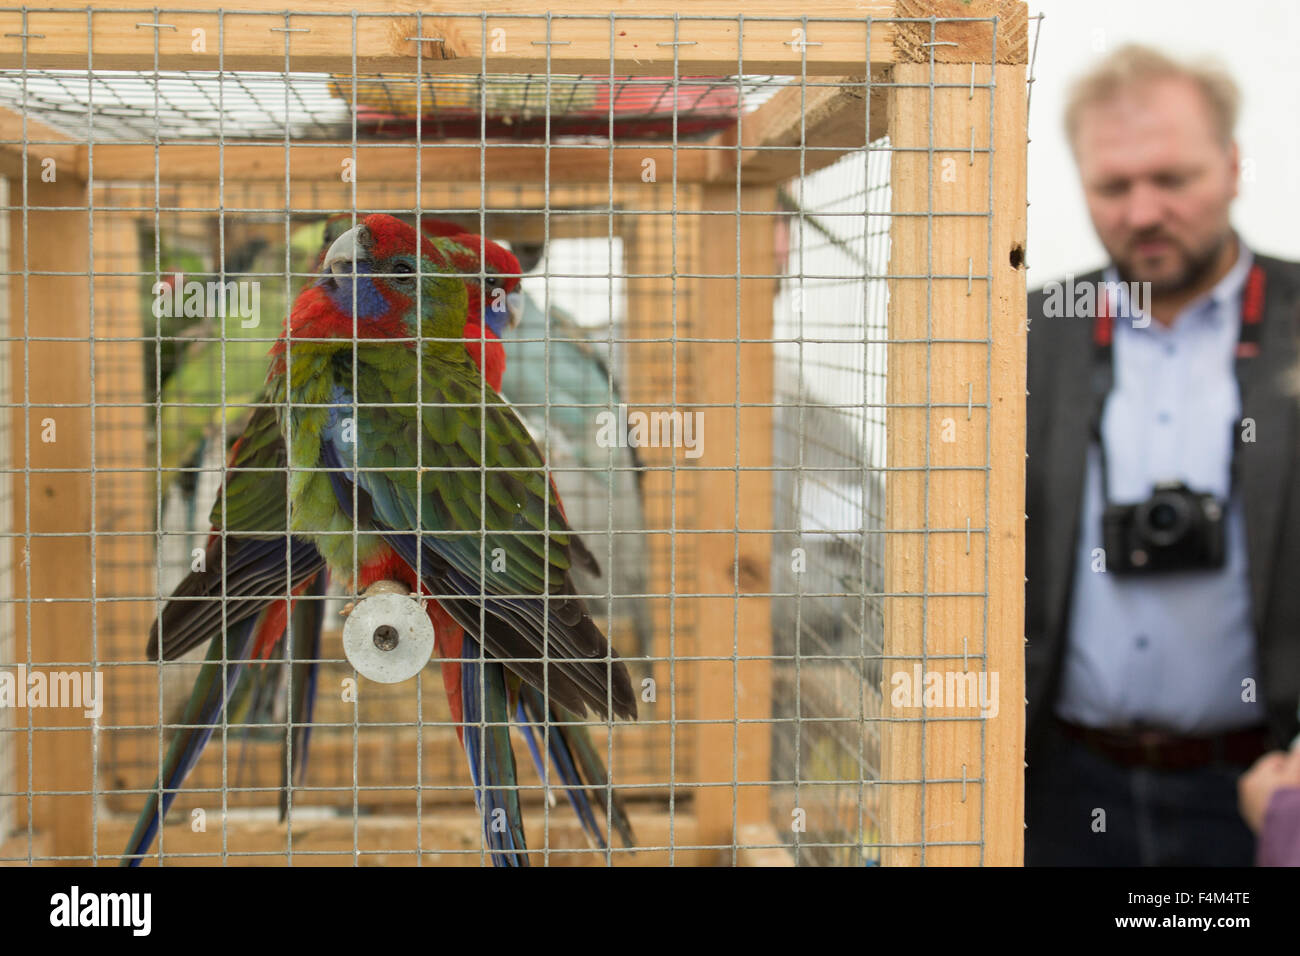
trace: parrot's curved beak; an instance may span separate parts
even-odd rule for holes
[[[370,245],[369,229],[364,225],[358,225],[343,233],[333,242],[326,253],[321,271],[326,274],[353,274],[356,270],[355,264],[368,261],[367,249]]]
[[[507,324],[507,328],[511,330],[515,329],[520,323],[523,317],[524,307],[523,293],[517,290],[506,295],[506,301],[507,313],[508,319]]]

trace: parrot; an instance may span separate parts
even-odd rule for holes
[[[513,308],[522,270],[517,258],[501,245],[468,232],[458,223],[431,217],[419,217],[419,229],[428,239],[447,238],[454,244],[448,258],[456,270],[466,276],[467,316],[464,338],[467,351],[493,389],[500,394],[507,360],[500,337],[518,324],[519,313]],[[577,722],[579,718],[553,703],[548,709],[553,727],[546,742],[549,754],[573,808],[595,846],[604,849],[604,840],[590,807],[597,796],[595,790],[584,793],[585,785],[608,791],[607,772],[586,727]],[[517,717],[539,776],[544,782],[548,775],[535,730],[548,710],[534,687],[522,686]],[[612,793],[606,812],[625,846],[632,847],[636,839],[621,799]],[[580,539],[574,536],[570,545],[581,553],[572,570],[578,581],[599,579],[600,565]],[[461,658],[460,635],[448,618],[439,622],[450,633],[439,646],[439,655],[445,661]],[[455,673],[447,670],[443,675],[455,721],[461,722],[460,696]],[[325,234],[327,247],[352,221],[350,214],[337,214],[329,219]],[[562,515],[566,513],[551,475],[551,483]],[[323,247],[316,264],[319,272],[327,249]],[[486,285],[472,280],[481,272]]]
[[[513,254],[496,243],[466,231],[457,223],[423,216],[419,220],[420,231],[429,239],[446,238],[452,243],[448,257],[454,269],[466,276],[467,316],[464,338],[467,351],[495,392],[500,393],[506,362],[501,336],[518,323],[518,315],[513,306],[522,268]],[[584,786],[608,790],[608,778],[603,762],[580,718],[554,703],[548,708],[553,729],[548,736],[547,748],[567,796],[595,846],[604,849],[604,841],[590,806],[597,796],[595,789],[584,793]],[[521,688],[517,716],[539,776],[547,780],[546,761],[542,758],[535,729],[548,710],[536,689],[526,685]],[[612,793],[606,812],[625,846],[632,847],[636,839],[621,799]],[[579,559],[572,569],[575,577],[600,578],[599,563],[579,538],[572,536],[569,546],[577,551]],[[437,621],[449,636],[439,640],[439,655],[444,662],[461,658],[460,632],[448,617]],[[461,722],[460,706],[462,699],[454,669],[444,669],[444,681],[456,722]],[[325,239],[334,240],[352,217],[345,213],[331,217]],[[561,514],[567,516],[552,474],[551,483]],[[482,286],[472,279],[482,272],[487,285]],[[323,266],[325,249],[316,264]]]
[[[518,312],[513,308],[512,300],[520,281],[520,267],[516,258],[499,244],[459,229],[455,224],[433,219],[422,219],[421,230],[428,238],[444,237],[453,243],[450,260],[455,269],[468,277],[477,276],[482,268],[485,286],[475,281],[467,281],[467,319],[464,339],[471,358],[479,365],[487,382],[500,394],[506,365],[505,351],[500,337],[518,322]]]
[[[169,659],[214,637],[222,622],[218,603],[176,600],[201,596],[227,595],[225,643],[212,640],[208,657],[182,721],[191,726],[172,743],[162,781],[164,814],[183,778],[196,761],[251,646],[253,659],[267,656],[291,619],[295,639],[293,659],[309,661],[294,666],[294,747],[305,755],[315,672],[314,658],[318,657],[321,601],[235,600],[235,596],[277,590],[277,582],[287,581],[293,595],[321,596],[323,592],[322,552],[332,543],[327,536],[317,536],[314,543],[298,533],[283,541],[283,506],[287,490],[282,471],[242,472],[242,468],[285,468],[284,436],[277,434],[271,402],[282,401],[287,387],[281,381],[251,418],[243,436],[232,450],[226,492],[214,508],[213,529],[226,527],[226,546],[215,531],[209,546],[209,567],[226,563],[226,589],[223,593],[221,571],[192,574],[178,589],[163,612],[163,656]],[[504,669],[492,662],[492,649],[519,632],[535,631],[539,615],[535,600],[529,607],[516,600],[488,606],[496,612],[489,628],[463,642],[469,649],[465,658],[458,662],[462,648],[449,645],[462,634],[454,619],[435,601],[426,605],[435,623],[447,692],[458,720],[465,701],[464,723],[456,728],[467,750],[479,797],[493,781],[505,780],[507,787],[513,786],[513,759],[503,718],[499,727],[479,728],[477,722],[505,717],[506,695],[517,701],[517,716],[544,780],[545,773],[531,725],[547,720],[547,699],[536,687],[519,681],[517,671],[537,682],[538,668],[520,660]],[[583,726],[563,726],[562,721],[576,719],[578,703],[604,705],[592,695],[590,665],[580,673],[586,680],[586,697],[572,696],[573,688],[558,675],[551,687],[550,721],[557,724],[548,735],[548,750],[585,829],[599,840],[599,829],[590,810],[591,796],[582,787],[608,787],[604,767]],[[361,589],[376,580],[393,578],[429,589],[430,575],[417,582],[409,567],[387,547],[367,547],[369,560],[355,579]],[[520,851],[524,845],[516,791],[483,796],[492,810],[504,804],[511,822],[509,838],[498,842],[515,853],[493,855],[494,863],[527,863]],[[479,239],[461,235],[462,245],[447,242],[432,250],[433,256],[425,265],[431,270],[443,265],[447,272],[477,273],[481,267],[464,250],[478,246]],[[574,618],[575,602],[555,601],[564,613],[556,619],[550,597],[542,597],[542,608],[552,611],[545,617],[573,630],[588,642],[586,650],[604,639],[584,615]],[[157,795],[152,795],[133,836],[125,862],[139,863],[139,855],[146,851],[159,823]],[[621,661],[608,649],[612,684],[610,691],[617,715],[635,718],[635,706]],[[606,812],[628,846],[632,841],[630,827],[618,799],[613,799]],[[458,364],[472,368],[479,335],[472,320],[464,322],[465,358]],[[319,309],[302,318],[297,307],[287,326],[311,329],[322,317]],[[234,526],[254,529],[257,533],[234,535],[224,522],[223,501],[232,503],[230,514]],[[493,342],[488,341],[486,369],[494,393],[501,373],[493,370]],[[493,762],[480,768],[476,766],[476,744],[487,754],[490,740]],[[350,323],[345,312],[332,316],[335,337]],[[478,284],[467,277],[459,283],[461,297],[471,297]],[[339,281],[330,268],[310,291]],[[409,551],[412,536],[393,533],[389,538]],[[563,688],[571,710],[561,710],[555,699]],[[160,650],[156,623],[150,644],[151,657]],[[493,243],[483,242],[482,253],[491,260],[490,251],[505,252]],[[389,232],[403,224],[384,216],[380,221]],[[453,293],[448,315],[463,314]],[[517,264],[502,260],[504,268],[492,267],[496,271],[517,271]],[[276,385],[276,368],[284,369],[283,359],[278,359],[269,382]],[[523,561],[536,563],[536,548],[530,548]],[[543,667],[543,686],[557,672]],[[333,303],[337,310],[350,303],[342,303],[336,292]],[[390,334],[397,327],[390,316],[385,327]],[[238,499],[250,502],[243,510],[232,505]],[[486,715],[479,709],[480,697],[489,706]],[[277,354],[284,346],[283,336],[272,353]],[[513,476],[502,472],[503,483],[508,485]],[[562,521],[563,506],[553,500]],[[226,671],[225,681],[218,681],[218,671]],[[492,315],[487,317],[489,331],[493,329]],[[470,729],[470,740],[464,740],[464,729]],[[478,740],[481,730],[486,730],[486,740]],[[346,511],[352,502],[339,502]],[[443,292],[450,288],[442,277]],[[561,570],[555,555],[552,565]],[[310,506],[318,504],[302,498]]]
[[[511,322],[506,295],[518,282],[519,263],[508,250],[496,243],[466,232],[454,224],[427,218],[420,221],[425,234],[447,236],[455,245],[448,248],[448,258],[457,271],[465,275],[469,308],[465,334],[466,348],[495,390],[499,392],[506,359],[498,335]],[[273,710],[282,689],[279,671],[267,668],[245,671],[228,705],[231,716],[251,730],[254,723],[274,723]],[[353,224],[351,213],[338,213],[319,223],[315,230],[300,229],[294,235],[294,245],[297,250],[299,236],[315,234],[318,251],[313,257],[317,271],[329,246],[336,237]],[[493,303],[486,316],[482,307],[485,294]],[[486,288],[474,280],[482,273],[486,274]],[[303,659],[304,654],[294,653],[293,660]],[[487,327],[485,343],[482,327]],[[487,347],[480,356],[480,345]]]
[[[265,373],[265,346],[247,336],[266,336],[258,323],[224,322],[208,317],[194,327],[195,343],[177,358],[174,371],[163,385],[159,430],[163,437],[161,485],[165,502],[162,513],[167,535],[164,569],[186,566],[193,544],[196,509],[219,494],[219,470],[257,399]],[[426,233],[444,235],[463,246],[455,258],[457,268],[468,275],[480,275],[480,250],[486,261],[488,289],[494,308],[488,316],[486,379],[499,391],[505,358],[496,336],[509,324],[506,298],[496,290],[503,284],[514,287],[519,279],[497,274],[520,271],[513,254],[494,242],[485,243],[455,224],[424,218]],[[284,711],[277,710],[284,695],[284,667],[245,669],[227,707],[232,722],[245,725],[243,759],[248,738],[262,725],[284,724]],[[285,262],[285,245],[269,242],[266,228],[232,222],[226,234],[237,238],[223,263],[227,275],[272,273]],[[294,292],[304,284],[295,274],[317,267],[333,239],[352,224],[353,214],[341,213],[295,227],[288,241]],[[279,281],[262,282],[262,313],[285,315],[285,288]],[[467,345],[476,361],[481,337],[476,308],[466,328]],[[472,303],[480,299],[480,282],[466,284]],[[183,679],[181,674],[166,674],[168,686]],[[308,642],[310,631],[299,630],[300,639]],[[181,717],[179,710],[168,718],[173,723]],[[314,602],[298,602],[304,609]],[[230,442],[220,440],[228,433]]]
[[[282,423],[289,448],[291,531],[314,542],[335,577],[361,592],[375,581],[391,579],[437,598],[436,611],[460,625],[462,652],[458,684],[444,645],[439,647],[449,699],[464,706],[463,740],[494,864],[526,865],[527,859],[508,724],[525,682],[541,692],[544,706],[556,705],[573,714],[635,720],[637,707],[628,671],[575,593],[569,569],[585,550],[576,546],[537,448],[513,410],[483,378],[463,345],[466,309],[465,283],[446,270],[445,240],[427,238],[393,217],[375,213],[337,238],[326,255],[320,280],[299,295],[287,333],[275,347],[270,381],[275,404],[287,406]],[[419,413],[403,400],[421,394]],[[417,349],[407,340],[418,335],[424,340]]]

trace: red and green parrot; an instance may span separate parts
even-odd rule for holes
[[[420,230],[430,241],[445,237],[452,245],[442,244],[453,270],[466,276],[467,314],[464,336],[466,350],[494,391],[500,394],[506,359],[501,337],[519,321],[512,297],[520,283],[521,269],[516,257],[499,244],[468,232],[454,222],[426,217],[419,220]],[[602,789],[611,796],[604,808],[626,847],[635,844],[634,833],[621,801],[610,792],[605,764],[579,717],[551,705],[548,716],[554,727],[544,743],[569,800],[594,845],[604,849],[604,836],[591,806]],[[453,720],[462,723],[462,695],[456,661],[461,658],[461,631],[434,601],[428,610],[438,636],[438,649]],[[522,686],[517,716],[539,776],[545,781],[548,776],[536,730],[548,713],[538,689]],[[331,243],[351,225],[353,216],[338,213],[328,221],[325,233],[326,242],[316,262],[320,271]],[[579,559],[576,569],[589,578],[600,575],[599,563],[576,535],[569,543]],[[381,567],[366,579],[365,588],[377,580],[395,578],[412,587],[400,574],[388,575],[389,567]],[[552,489],[563,516],[564,510],[551,476]],[[462,726],[456,729],[464,744]]]
[[[607,814],[630,846],[630,827],[584,726],[570,724],[590,707],[601,714],[636,717],[628,674],[575,596],[567,574],[570,557],[593,561],[567,529],[558,496],[540,480],[545,466],[511,411],[496,393],[503,361],[491,307],[485,313],[477,274],[505,274],[503,286],[509,292],[519,267],[500,246],[466,235],[417,243],[414,229],[389,216],[375,216],[337,238],[323,258],[324,275],[301,295],[276,346],[266,396],[233,450],[224,492],[214,511],[207,570],[193,573],[176,590],[150,640],[150,655],[171,659],[225,631],[225,641],[214,641],[161,774],[162,804],[151,796],[126,854],[133,863],[146,851],[168,806],[211,734],[245,661],[269,657],[289,623],[295,663],[292,718],[299,773],[304,763],[319,646],[321,601],[266,600],[267,594],[323,595],[324,569],[361,591],[377,580],[396,579],[415,590],[449,597],[425,603],[435,627],[444,681],[469,762],[494,863],[524,864],[526,857],[507,722],[513,710],[545,779],[535,724],[552,723],[542,735],[562,785],[594,842],[604,844],[591,807],[605,787]],[[415,343],[385,341],[414,335],[416,269],[423,273],[419,328],[442,341],[425,342],[418,372],[426,389],[418,416],[413,406],[372,409],[371,401],[414,401],[417,367]],[[496,543],[511,570],[478,584],[469,557]],[[357,412],[355,439],[359,471],[312,474],[312,469],[337,467],[353,441],[344,441],[340,409]],[[422,474],[365,470],[416,465],[415,434],[425,455]],[[329,401],[285,413],[277,404],[319,398],[326,382]],[[467,427],[483,425],[480,457],[470,455]],[[423,408],[432,396],[459,398],[459,408]],[[487,389],[474,365],[486,344]],[[482,475],[482,500],[471,501],[466,489]],[[417,491],[424,511],[419,534],[413,534]],[[351,552],[353,514],[360,531],[356,564]],[[292,534],[285,534],[286,496]],[[357,397],[351,398],[354,354]]]

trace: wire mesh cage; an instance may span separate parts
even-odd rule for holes
[[[713,1],[685,13],[470,3],[451,13],[325,4],[315,11],[217,7],[0,8],[0,157],[4,163],[0,462],[0,862],[286,865],[1018,863],[1021,841],[1026,14],[1021,2],[822,4],[814,17]],[[468,400],[482,456],[441,470],[426,459],[464,441],[427,423],[448,342],[418,323],[432,271],[454,279],[455,365],[478,384]],[[374,344],[366,289],[390,303],[404,279],[369,267],[386,232],[410,238],[418,289],[401,327],[411,391],[362,362]],[[439,653],[405,680],[381,683],[362,661],[411,644],[382,598],[392,584],[430,625]],[[387,459],[331,462],[326,446],[364,448],[366,406],[412,410]],[[501,473],[542,503],[536,552],[518,524],[490,525],[488,499]],[[263,441],[277,523],[241,527],[236,511],[263,503],[236,481]],[[426,513],[425,483],[472,481],[480,511]],[[348,334],[313,335],[306,304],[346,287]],[[333,390],[305,400],[293,362],[324,342]],[[502,558],[560,569],[530,590],[498,583],[494,543]],[[562,706],[561,691],[579,670],[595,683],[585,714]],[[372,586],[359,556],[379,540],[396,557]],[[418,489],[407,526],[391,517],[407,471]],[[635,697],[636,719],[611,717],[620,679]],[[612,653],[573,650],[573,627],[607,640]],[[360,398],[365,368],[391,389],[382,403]],[[354,620],[375,638],[360,658],[344,637]],[[538,641],[536,662],[501,650],[521,635]],[[476,540],[477,572],[459,572],[459,540]],[[260,541],[256,569],[241,578],[243,540]],[[489,460],[490,421],[514,437]],[[333,496],[307,497],[318,473]]]

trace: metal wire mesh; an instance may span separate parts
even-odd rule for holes
[[[481,115],[487,122],[489,139],[544,139],[548,122],[553,139],[589,137],[606,129],[609,111],[616,113],[616,134],[671,139],[675,120],[678,135],[699,138],[731,124],[737,111],[752,112],[789,82],[787,78],[768,76],[678,78],[584,75],[479,77],[449,75],[423,79],[392,74],[363,74],[356,77],[356,118],[361,134],[399,138],[413,135],[418,108],[425,137],[478,137]],[[0,106],[20,111],[70,136],[90,135],[98,142],[140,143],[221,137],[244,140],[291,138],[296,141],[348,138],[354,113],[351,75],[189,71],[101,71],[33,70],[0,74]]]
[[[0,597],[11,599],[0,602],[0,662],[17,661],[14,620],[15,603],[12,599],[17,593],[15,580],[17,552],[13,539],[14,491],[14,472],[11,454],[14,444],[11,415],[0,416],[0,477],[0,534],[5,535],[0,545]],[[11,709],[0,710],[0,794],[0,839],[15,831],[18,824],[14,794],[18,789],[16,774],[19,739],[13,731],[14,723]],[[13,394],[12,360],[15,347],[10,319],[9,273],[5,272],[0,278],[0,394],[7,398]],[[9,262],[9,185],[7,180],[0,180],[0,195],[4,208],[0,212],[0,254]]]
[[[776,725],[773,778],[790,782],[774,803],[774,814],[794,805],[809,810],[808,850],[796,835],[796,855],[824,863],[879,862],[880,828],[873,793],[863,805],[862,782],[880,778],[879,726],[883,644],[884,540],[885,401],[889,211],[889,143],[882,140],[792,184],[785,194],[788,271],[775,306],[776,345],[774,479],[773,636],[777,667],[774,694]],[[803,559],[797,571],[791,555]]]
[[[312,275],[324,219],[373,213],[446,218],[509,245],[525,262],[522,288],[531,316],[505,338],[506,388],[548,459],[572,523],[610,572],[587,602],[643,691],[637,723],[587,720],[614,787],[632,805],[641,837],[633,862],[740,862],[742,828],[761,826],[746,843],[803,864],[874,864],[890,844],[877,783],[926,791],[927,779],[888,780],[881,749],[895,719],[926,725],[928,714],[886,715],[886,532],[928,538],[930,527],[889,527],[888,348],[897,342],[889,314],[890,236],[898,216],[935,216],[933,208],[899,210],[889,184],[900,146],[872,134],[890,77],[808,76],[807,47],[850,35],[868,65],[881,19],[778,18],[806,59],[791,77],[756,73],[738,41],[734,69],[695,77],[677,64],[693,18],[590,17],[611,30],[607,73],[552,68],[551,23],[585,18],[547,15],[544,70],[518,74],[481,75],[431,74],[422,51],[411,74],[370,72],[357,66],[367,17],[350,17],[351,56],[326,73],[292,69],[293,38],[318,26],[311,14],[266,13],[260,28],[284,33],[284,70],[164,70],[162,54],[130,71],[97,69],[93,42],[84,68],[0,69],[0,107],[23,119],[7,143],[39,169],[42,153],[74,142],[89,204],[49,200],[34,178],[11,181],[6,210],[8,320],[0,392],[21,428],[0,427],[0,664],[90,669],[106,675],[103,713],[92,721],[42,717],[43,745],[31,710],[0,731],[0,839],[19,833],[10,859],[116,862],[131,822],[152,791],[205,650],[178,661],[146,661],[143,637],[206,539],[230,448],[256,402],[282,316]],[[177,798],[150,862],[490,863],[451,712],[434,675],[340,694],[356,676],[339,649],[340,607],[356,595],[335,586],[329,597],[308,778],[290,789],[288,820],[279,822],[291,662],[271,663],[273,700],[225,715]],[[786,172],[755,206],[744,182],[753,137],[770,134],[768,107],[848,91],[859,129],[822,143],[800,121],[760,156]],[[624,862],[623,848],[593,851],[515,739],[530,845],[540,863]],[[601,414],[657,409],[701,417],[707,446],[698,462],[680,442],[629,448],[591,447]],[[259,314],[158,316],[156,289],[230,280],[258,286]],[[670,26],[673,57],[661,76],[633,76],[614,50],[618,27]],[[51,590],[21,556],[49,561],[74,539],[88,547],[85,584]],[[86,429],[84,455],[52,464],[30,451],[47,415]],[[78,217],[87,235],[84,256],[59,264],[31,237],[56,216]],[[47,655],[40,640],[64,601],[88,608],[75,659]],[[59,525],[38,503],[50,476],[91,497],[84,524]],[[31,301],[49,302],[45,283],[81,290],[84,315],[48,334]],[[971,71],[970,93],[989,102],[987,144],[930,142],[927,155],[978,152],[992,170],[992,82]],[[39,840],[46,800],[78,819],[79,842]],[[65,762],[61,773],[31,775],[38,748]],[[149,13],[139,26],[157,33],[187,12]],[[223,56],[241,40],[220,30],[208,43]],[[988,283],[992,265],[974,263],[960,281]],[[984,752],[968,756],[970,781],[985,778]],[[957,279],[932,264],[911,280]],[[959,215],[992,217],[992,180],[983,205]],[[491,18],[475,15],[463,27],[487,35]],[[73,22],[94,38],[94,11]],[[403,16],[422,38],[428,17]],[[737,37],[762,21],[734,18]],[[512,181],[509,163],[536,164]],[[966,596],[988,601],[987,581]],[[991,334],[963,341],[988,350]],[[914,21],[935,38],[937,20]]]

